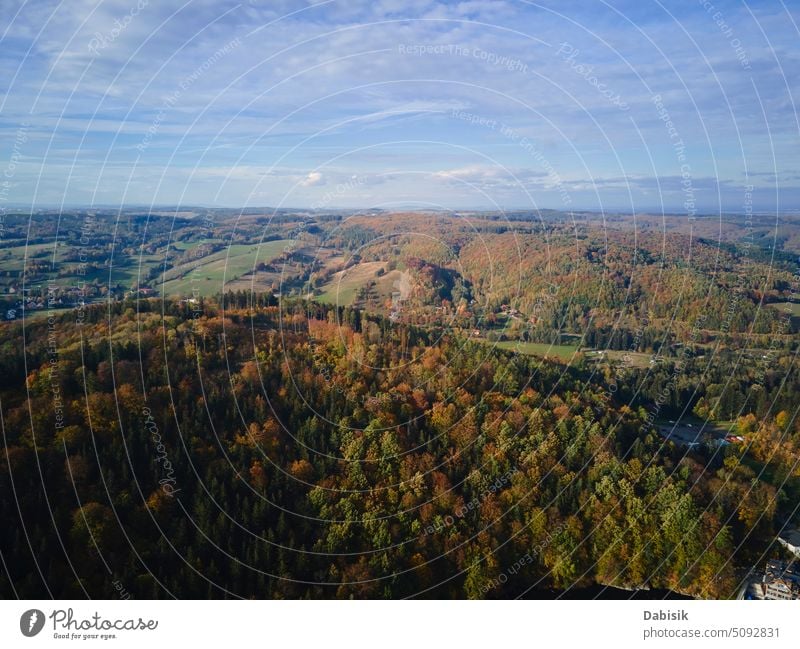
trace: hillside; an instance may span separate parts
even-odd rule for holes
[[[48,580],[46,592],[18,526],[5,526],[0,534],[3,553],[20,597],[107,597],[117,578],[144,597],[425,597],[510,597],[537,588],[606,584],[663,588],[703,597],[732,597],[737,586],[736,567],[758,556],[788,508],[786,474],[800,445],[796,426],[782,444],[787,456],[771,469],[774,482],[753,482],[754,470],[740,461],[738,448],[690,454],[664,441],[648,423],[649,410],[672,366],[655,373],[619,372],[613,395],[603,374],[476,344],[453,333],[435,337],[429,331],[352,310],[309,305],[306,301],[241,309],[232,296],[225,314],[209,300],[198,310],[177,302],[144,301],[88,310],[81,324],[67,316],[26,326],[26,365],[20,347],[4,342],[1,391],[7,452],[0,461],[0,509],[7,516],[18,506]],[[774,400],[760,426],[743,419],[740,428],[763,449],[752,461],[769,456],[777,438],[772,412],[791,402],[799,386],[793,372],[788,384],[766,388]],[[675,397],[698,387],[699,367],[690,362]],[[111,571],[86,570],[99,555]],[[668,402],[661,415],[679,411],[683,404]],[[3,576],[0,593],[12,596]]]

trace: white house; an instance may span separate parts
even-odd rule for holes
[[[794,529],[790,529],[781,533],[777,539],[779,543],[796,556],[800,558],[800,530]]]

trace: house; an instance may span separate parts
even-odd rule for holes
[[[800,599],[800,574],[791,562],[788,564],[779,560],[768,560],[764,576],[761,585],[761,591],[763,595],[763,599],[772,600],[796,600]]]
[[[796,529],[787,529],[778,536],[777,541],[788,550],[798,557],[800,557],[800,530]]]
[[[798,599],[793,583],[788,580],[780,578],[775,578],[766,583],[765,592],[765,599],[770,600],[789,600]]]

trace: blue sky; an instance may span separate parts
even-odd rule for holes
[[[747,210],[750,184],[755,211],[794,210],[800,207],[800,125],[796,105],[800,57],[797,5],[781,2],[649,2],[494,1],[438,2],[415,0],[300,2],[193,0],[187,3],[139,0],[40,2],[0,2],[0,170],[0,200],[7,205],[198,205],[221,206],[622,209],[714,212]]]

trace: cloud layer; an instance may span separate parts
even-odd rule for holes
[[[800,73],[796,11],[783,3],[694,2],[600,2],[483,2],[223,2],[157,3],[144,0],[87,1],[10,3],[2,12],[0,128],[6,204],[45,205],[103,204],[312,205],[327,197],[335,207],[413,204],[435,207],[527,207],[685,210],[688,195],[701,210],[742,210],[746,187],[752,185],[756,210],[800,207],[797,155],[800,126],[794,100]]]

